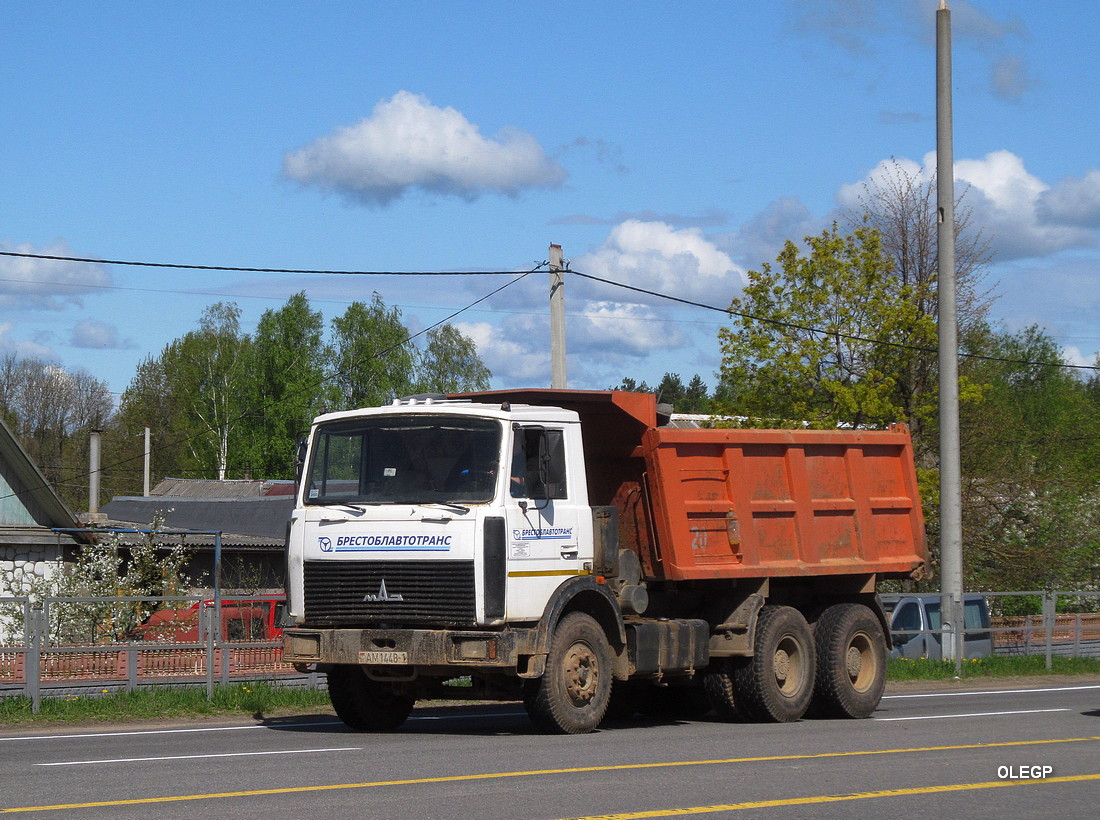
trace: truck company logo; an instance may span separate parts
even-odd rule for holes
[[[404,600],[402,594],[392,594],[388,592],[384,578],[381,583],[377,594],[369,593],[363,597],[363,602],[395,602]]]
[[[568,540],[573,538],[573,527],[561,527],[557,528],[545,527],[543,528],[536,528],[514,529],[512,532],[512,539],[517,540],[527,541],[534,540]]]
[[[374,535],[342,535],[334,539],[321,535],[317,539],[318,548],[323,552],[350,552],[398,550],[446,551],[452,547],[453,535],[401,534],[378,534]]]

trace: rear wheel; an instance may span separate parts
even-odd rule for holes
[[[814,714],[829,717],[864,718],[873,713],[881,700],[886,680],[886,647],[882,626],[873,612],[863,604],[845,603],[827,608],[818,619],[815,630],[817,671],[813,704]]]
[[[360,731],[389,731],[397,728],[405,722],[415,703],[415,699],[408,696],[396,694],[390,685],[369,679],[360,666],[350,665],[334,666],[328,673],[328,686],[330,699],[337,716],[351,728]]]
[[[559,623],[551,640],[544,675],[537,680],[529,682],[524,693],[524,704],[533,722],[545,732],[576,734],[592,732],[602,720],[609,704],[612,679],[612,655],[606,636],[597,622],[586,613],[574,612],[565,616]]]
[[[736,703],[734,678],[736,670],[750,663],[750,659],[739,657],[713,659],[703,679],[704,688],[711,705],[720,718],[727,721],[745,721],[745,716]]]
[[[760,722],[791,722],[799,720],[807,710],[813,693],[816,661],[813,636],[805,619],[798,611],[790,607],[769,605],[761,610],[756,624],[754,656],[747,663],[733,667],[732,692],[737,710],[750,720]]]

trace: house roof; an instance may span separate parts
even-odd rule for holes
[[[167,478],[162,480],[150,491],[150,495],[156,497],[187,498],[219,500],[242,498],[258,498],[273,495],[293,495],[294,482],[282,480],[218,480]]]
[[[0,527],[22,527],[31,526],[69,528],[77,526],[75,517],[64,503],[7,425],[0,418]]]
[[[100,509],[109,519],[106,527],[120,526],[136,529],[148,529],[159,513],[163,518],[162,528],[169,532],[222,532],[222,545],[248,547],[283,546],[286,530],[294,505],[293,496],[281,496],[262,498],[222,498],[150,497],[115,497]],[[213,540],[211,536],[187,536],[188,543],[200,543]]]

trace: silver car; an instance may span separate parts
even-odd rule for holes
[[[907,595],[882,595],[882,602],[891,623],[892,656],[912,659],[927,658],[938,661],[943,659],[940,609],[941,597],[939,593],[922,593]],[[993,654],[993,644],[987,598],[979,594],[966,594],[964,598],[964,659],[986,657]]]

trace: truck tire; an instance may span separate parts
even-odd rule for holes
[[[816,660],[813,635],[803,615],[791,607],[770,605],[762,608],[757,619],[754,655],[744,664],[733,667],[733,697],[738,709],[748,720],[758,722],[795,722],[803,716],[810,704],[814,688]]]
[[[524,704],[532,721],[543,731],[564,734],[580,734],[590,732],[600,724],[609,704],[612,680],[612,656],[608,641],[601,627],[590,615],[574,611],[561,619],[551,639],[545,670],[542,678],[528,682],[524,692]]]
[[[331,668],[328,673],[328,687],[330,700],[338,717],[351,728],[358,731],[391,731],[404,724],[414,705],[416,699],[394,693],[389,685],[368,678],[361,667],[353,665],[339,665]]]
[[[863,604],[845,603],[831,606],[820,615],[815,628],[817,670],[812,710],[815,715],[826,717],[866,718],[875,711],[882,696],[886,680],[886,646],[881,624],[873,612]]]
[[[712,707],[720,718],[727,721],[742,721],[746,719],[745,715],[738,706],[735,696],[735,671],[738,667],[747,666],[751,659],[736,657],[713,659],[703,679],[704,688]]]

